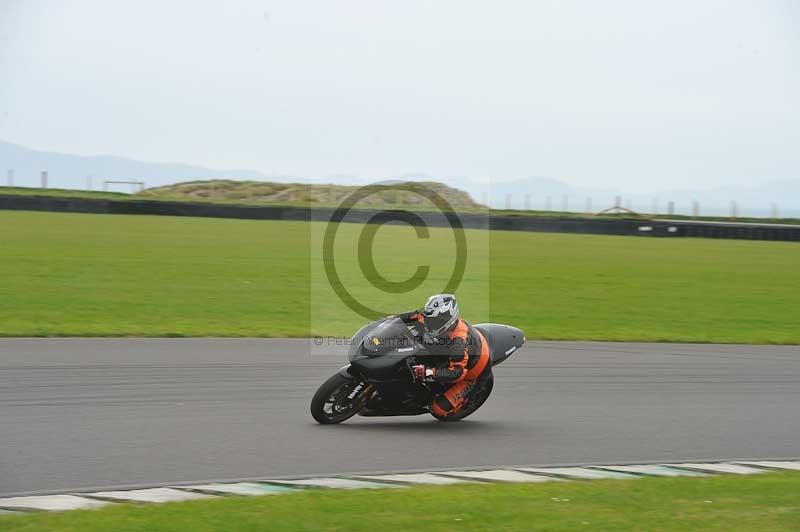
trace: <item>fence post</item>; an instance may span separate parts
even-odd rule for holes
[[[700,209],[699,202],[695,200],[692,204],[692,216],[695,217],[699,217],[700,215]]]
[[[511,208],[511,194],[506,194],[505,199],[505,208],[506,210],[510,210]]]
[[[738,218],[738,206],[736,201],[735,200],[730,202],[730,217],[734,219]]]
[[[668,204],[668,214],[671,216],[675,214],[675,202],[673,201],[669,201]]]
[[[45,189],[48,188],[48,172],[46,171],[41,171],[41,188]]]

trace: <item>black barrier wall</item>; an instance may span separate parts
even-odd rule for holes
[[[459,214],[463,227],[495,230],[664,237],[689,237],[787,241],[800,241],[800,226],[714,222],[626,219],[553,218],[526,216],[492,216],[470,213]],[[118,201],[101,199],[6,195],[0,194],[0,209],[81,213],[159,215],[272,220],[328,221],[334,212],[333,208],[311,208],[284,206],[251,206],[169,201],[138,200]],[[348,215],[345,221],[365,224],[376,211],[353,209]],[[442,214],[417,212],[427,225],[448,227],[448,222]]]

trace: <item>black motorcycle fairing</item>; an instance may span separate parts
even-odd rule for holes
[[[402,380],[407,380],[408,376],[405,372],[406,359],[414,354],[416,350],[413,336],[410,332],[407,325],[398,317],[390,317],[367,325],[358,331],[354,336],[349,349],[348,356],[351,366],[351,371],[361,375],[371,381]]]
[[[371,331],[387,319],[383,319],[374,321],[367,324],[362,327],[352,336],[350,344],[348,348],[348,359],[352,359],[352,357],[360,352],[364,337]]]
[[[385,319],[374,328],[366,333],[362,341],[361,354],[378,355],[401,349],[405,351],[410,351],[414,346],[414,339],[409,330],[408,326],[398,317]]]
[[[376,393],[366,405],[364,411],[358,415],[375,416],[417,415],[428,412],[432,396],[430,389],[420,385],[410,385],[406,382],[400,381],[386,382],[374,383]]]
[[[400,372],[405,369],[407,359],[409,355],[406,353],[391,352],[378,356],[357,355],[351,359],[351,371],[364,376],[366,381],[408,380],[407,371],[405,375]]]
[[[524,332],[518,328],[502,324],[486,323],[474,325],[483,335],[487,341],[493,366],[500,364],[525,343],[526,339]]]
[[[355,375],[351,365],[347,365],[349,366],[343,366],[343,367],[339,369],[338,373],[343,377],[351,379],[355,379],[358,375]]]

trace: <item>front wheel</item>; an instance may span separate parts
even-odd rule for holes
[[[323,383],[312,398],[310,410],[313,417],[319,424],[335,424],[343,422],[357,413],[364,405],[369,396],[371,385],[367,385],[358,379],[337,373]]]

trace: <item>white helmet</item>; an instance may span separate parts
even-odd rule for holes
[[[426,331],[431,335],[435,337],[441,335],[455,325],[459,317],[458,307],[455,295],[451,294],[437,294],[428,298],[424,306],[423,313],[424,326]]]

